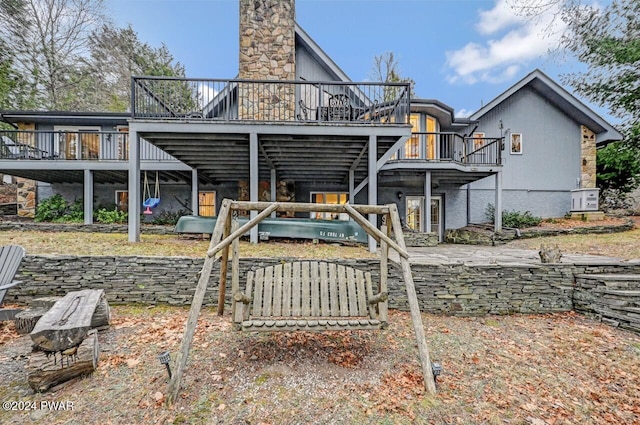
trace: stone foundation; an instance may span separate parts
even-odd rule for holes
[[[405,243],[407,247],[428,247],[437,246],[439,242],[437,233],[411,232],[404,232],[404,237]]]

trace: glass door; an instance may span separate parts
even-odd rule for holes
[[[420,232],[424,231],[423,228],[423,222],[422,218],[423,214],[424,197],[416,196],[406,196],[406,223],[409,228],[415,231]]]
[[[443,223],[443,202],[442,195],[431,195],[430,209],[431,231],[438,235],[438,241],[441,242],[443,241]]]

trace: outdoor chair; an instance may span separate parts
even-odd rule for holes
[[[0,246],[0,305],[1,307],[7,290],[22,282],[14,280],[15,275],[25,254],[25,249],[18,245]]]

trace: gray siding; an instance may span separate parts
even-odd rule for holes
[[[296,46],[296,80],[303,79],[309,81],[335,81],[339,79],[333,73],[328,70],[314,58],[307,48],[298,43]]]
[[[506,147],[503,153],[503,189],[567,191],[577,187],[576,181],[580,178],[580,125],[571,119],[536,93],[532,88],[525,87],[482,117],[476,131],[483,132],[489,137],[500,134],[499,123],[502,119]],[[523,155],[511,155],[509,149],[509,134],[508,130],[513,133],[521,133],[523,141]],[[471,188],[490,189],[494,188],[494,178],[489,178],[473,183]]]

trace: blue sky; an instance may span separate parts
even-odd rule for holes
[[[298,23],[349,76],[354,81],[369,81],[374,56],[391,50],[399,61],[401,74],[416,80],[415,92],[418,97],[437,99],[449,105],[461,116],[467,115],[491,100],[534,69],[539,68],[560,83],[560,75],[581,70],[581,65],[557,53],[549,56],[549,48],[555,45],[561,29],[559,20],[552,21],[552,12],[536,20],[516,16],[506,0],[296,0],[296,15]],[[131,23],[143,41],[155,46],[165,43],[178,61],[185,65],[189,78],[234,78],[238,71],[238,0],[106,0],[110,15],[121,26]],[[615,123],[605,110],[585,102],[604,117]],[[554,24],[556,29],[550,33],[544,30]]]

